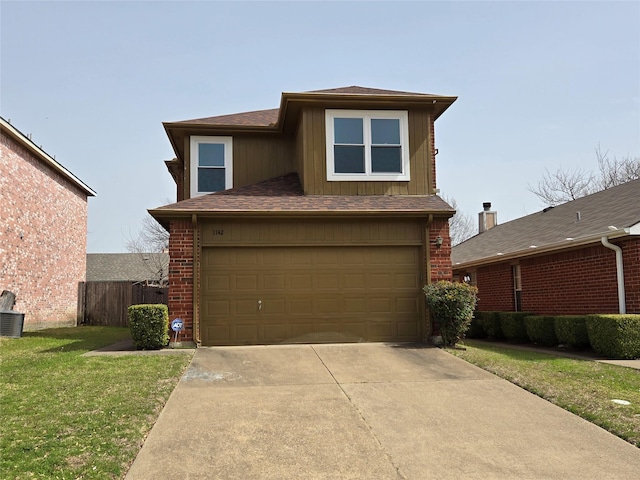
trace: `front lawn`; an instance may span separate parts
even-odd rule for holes
[[[452,354],[495,374],[609,431],[640,448],[640,371],[633,369],[590,361],[559,357],[548,354],[497,347],[466,340],[464,346],[466,350],[447,350]],[[631,403],[627,406],[612,401],[623,400]]]
[[[129,337],[129,330],[125,328],[85,327],[54,329],[28,333],[19,339],[0,338],[1,371],[0,382],[0,470],[5,479],[41,478],[54,479],[118,479],[123,477],[181,375],[190,361],[191,355],[102,356],[82,357],[83,353],[108,345]]]

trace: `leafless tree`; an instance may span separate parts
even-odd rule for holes
[[[449,227],[452,246],[454,246],[472,237],[477,232],[472,217],[458,209],[456,200],[452,197],[443,197],[445,201],[451,205],[456,210],[456,214],[449,219]]]
[[[150,279],[159,286],[166,286],[168,283],[168,258],[169,234],[152,216],[145,216],[142,222],[142,227],[137,238],[132,238],[128,239],[125,246],[128,251],[140,255],[149,271]]]
[[[528,189],[542,200],[545,206],[554,206],[636,179],[640,178],[640,157],[627,156],[620,159],[616,157],[609,158],[608,150],[603,153],[599,145],[595,151],[598,164],[598,171],[594,172],[578,168],[572,171],[566,171],[561,168],[553,173],[546,169],[542,178],[534,188],[530,184]]]

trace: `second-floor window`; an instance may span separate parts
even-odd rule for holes
[[[228,189],[233,187],[232,160],[232,137],[206,136],[191,136],[191,160],[190,165],[191,173],[190,177],[191,183],[191,197]]]
[[[335,110],[326,110],[326,139],[327,181],[410,181],[409,167],[408,115],[406,111]]]

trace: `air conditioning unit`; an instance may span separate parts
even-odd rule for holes
[[[25,314],[12,311],[0,311],[0,336],[18,338],[22,336],[23,330],[24,318]]]

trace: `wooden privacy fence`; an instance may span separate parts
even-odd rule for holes
[[[101,326],[115,326],[128,327],[128,322],[127,308],[131,305],[147,303],[152,304],[168,304],[168,288],[155,287],[124,281],[92,281],[90,282],[80,282],[78,288],[78,312],[77,316],[78,324]]]

